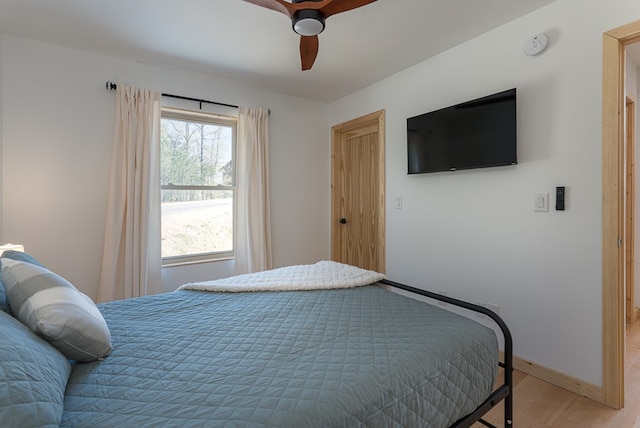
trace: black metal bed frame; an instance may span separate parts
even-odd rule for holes
[[[503,362],[499,364],[504,370],[504,380],[503,384],[494,389],[491,395],[473,412],[455,422],[450,428],[467,428],[478,422],[490,428],[498,428],[482,418],[485,414],[496,406],[502,401],[504,401],[504,427],[508,428],[513,426],[513,347],[511,334],[505,322],[494,312],[486,308],[460,300],[452,298],[399,283],[384,279],[378,282],[386,285],[421,295],[429,298],[447,303],[473,311],[481,313],[491,318],[501,330],[504,340],[504,351]]]

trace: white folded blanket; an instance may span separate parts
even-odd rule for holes
[[[311,265],[296,265],[260,272],[235,276],[216,280],[188,283],[181,286],[176,290],[214,291],[221,292],[276,291],[308,290],[350,288],[368,285],[385,278],[384,274],[332,261],[321,261]]]

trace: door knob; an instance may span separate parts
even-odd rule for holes
[[[341,218],[339,222],[342,224],[346,224],[347,222],[348,221],[344,218]]]

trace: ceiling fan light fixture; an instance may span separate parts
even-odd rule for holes
[[[325,29],[325,19],[339,13],[345,12],[376,2],[377,0],[292,0],[243,0],[247,2],[284,14],[291,19],[293,31],[300,36],[300,51],[301,67],[303,71],[311,69],[317,56],[319,47],[318,35]]]
[[[320,11],[311,9],[297,11],[292,18],[292,22],[293,30],[298,34],[302,36],[314,36],[319,34],[325,29],[325,20],[324,16]]]

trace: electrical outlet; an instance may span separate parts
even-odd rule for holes
[[[500,307],[498,305],[490,303],[486,303],[486,308],[492,311],[498,315],[499,315],[500,311]]]

